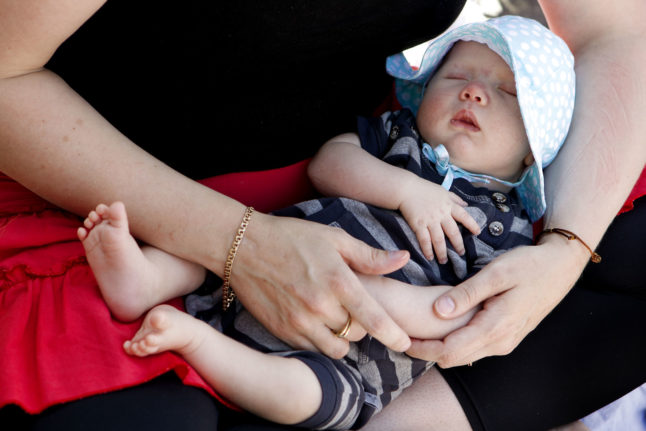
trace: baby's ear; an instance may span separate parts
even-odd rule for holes
[[[523,160],[524,165],[527,167],[527,166],[531,166],[534,162],[535,160],[532,153],[530,152]]]

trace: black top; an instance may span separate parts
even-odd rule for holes
[[[265,2],[243,0],[232,2],[189,0],[180,2],[163,0],[110,0],[86,24],[61,46],[47,66],[60,75],[117,128],[140,146],[187,175],[197,178],[233,171],[264,169],[281,166],[312,156],[323,142],[336,134],[354,129],[356,114],[369,115],[388,94],[391,81],[384,71],[385,57],[436,35],[450,24],[462,8],[464,1],[391,0],[385,1],[310,0]]]

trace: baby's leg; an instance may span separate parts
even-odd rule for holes
[[[200,286],[205,276],[205,270],[198,265],[188,262],[152,247],[141,248],[129,233],[127,216],[124,205],[120,201],[108,206],[101,204],[84,220],[84,227],[79,228],[78,235],[85,249],[87,258],[96,278],[105,301],[116,318],[127,321],[136,319],[153,306],[165,301],[189,292]]]
[[[458,318],[452,320],[438,319],[433,310],[433,303],[440,295],[449,290],[452,286],[416,286],[404,283],[387,277],[359,274],[360,280],[373,297],[381,304],[400,327],[411,337],[422,339],[440,339],[469,322],[477,310],[475,309]]]
[[[295,424],[303,421],[313,415],[318,409],[322,401],[321,387],[313,371],[300,360],[261,353],[246,346],[217,331],[206,323],[176,309],[168,305],[159,305],[151,310],[146,316],[140,329],[131,340],[124,343],[124,348],[128,354],[143,356],[170,350],[182,355],[216,391],[239,406],[257,415],[272,421],[285,424]]]

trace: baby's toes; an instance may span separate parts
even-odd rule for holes
[[[124,350],[130,355],[142,357],[149,354],[142,348],[141,341],[136,341],[126,340],[123,345]]]
[[[83,227],[79,227],[77,230],[77,235],[79,239],[79,240],[83,241],[86,239],[88,234],[88,230]]]
[[[90,216],[91,214],[84,220],[83,224],[86,229],[90,230],[94,227],[96,223]]]
[[[149,334],[139,342],[141,350],[146,352],[147,354],[151,354],[156,353],[159,349],[160,341],[158,336],[154,334]]]
[[[126,340],[123,344],[123,348],[126,352],[127,353],[132,355],[133,353],[134,355],[133,345],[134,343],[130,340]]]
[[[105,204],[102,203],[97,205],[95,212],[99,217],[104,217],[107,213],[109,209],[109,207]]]
[[[144,340],[139,340],[141,341],[132,342],[130,345],[130,353],[136,356],[142,357],[146,356],[150,354],[149,350],[145,345]]]

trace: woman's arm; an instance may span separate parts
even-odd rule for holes
[[[43,68],[57,47],[91,16],[104,2],[67,0],[0,0],[0,170],[51,202],[78,214],[85,214],[99,202],[123,201],[128,208],[133,234],[145,242],[202,265],[219,274],[223,272],[225,258],[244,210],[243,205],[184,177],[143,151],[117,130],[57,76]],[[294,346],[321,350],[333,356],[341,356],[348,350],[347,341],[336,338],[329,329],[343,327],[348,312],[370,332],[386,344],[400,350],[408,346],[409,340],[364,289],[351,269],[371,273],[390,272],[405,264],[407,253],[386,253],[372,249],[339,230],[299,221],[255,214],[238,254],[232,276],[232,284],[244,304],[273,332]]]
[[[544,221],[545,226],[571,228],[594,247],[598,244],[606,229],[623,204],[646,162],[646,142],[641,126],[646,110],[646,52],[640,47],[646,40],[646,27],[642,18],[646,10],[646,3],[638,0],[625,1],[613,8],[602,2],[542,0],[541,4],[550,25],[570,46],[576,58],[577,88],[577,107],[568,139],[559,156],[546,172],[546,186],[548,205]]]
[[[579,0],[572,1],[542,0],[541,5],[551,26],[571,47],[576,58],[577,94],[573,123],[567,141],[556,160],[546,171],[546,188],[548,208],[545,218],[545,227],[558,227],[572,230],[594,248],[630,191],[646,162],[646,143],[641,130],[642,119],[646,113],[646,51],[642,48],[646,42],[646,30],[641,19],[646,15],[646,3],[640,0],[629,0],[616,7],[608,7],[607,2]],[[504,254],[482,270],[478,275],[456,287],[437,301],[434,307],[440,316],[454,318],[484,300],[483,308],[466,327],[455,332],[441,341],[416,342],[410,352],[417,356],[434,359],[443,367],[466,364],[486,356],[509,353],[555,307],[571,288],[589,260],[589,254],[579,243],[554,235],[545,235],[537,246],[520,248]]]
[[[86,214],[97,202],[111,202],[123,198],[133,218],[133,233],[145,241],[210,266],[224,261],[228,241],[221,235],[212,235],[213,256],[194,254],[199,249],[194,241],[173,241],[173,235],[182,235],[181,220],[198,222],[201,212],[193,211],[190,202],[210,202],[222,204],[212,232],[234,231],[242,206],[193,183],[145,153],[114,128],[56,75],[43,68],[58,46],[102,5],[103,1],[86,2],[64,1],[5,1],[0,2],[0,120],[0,170],[51,202],[78,214]]]

